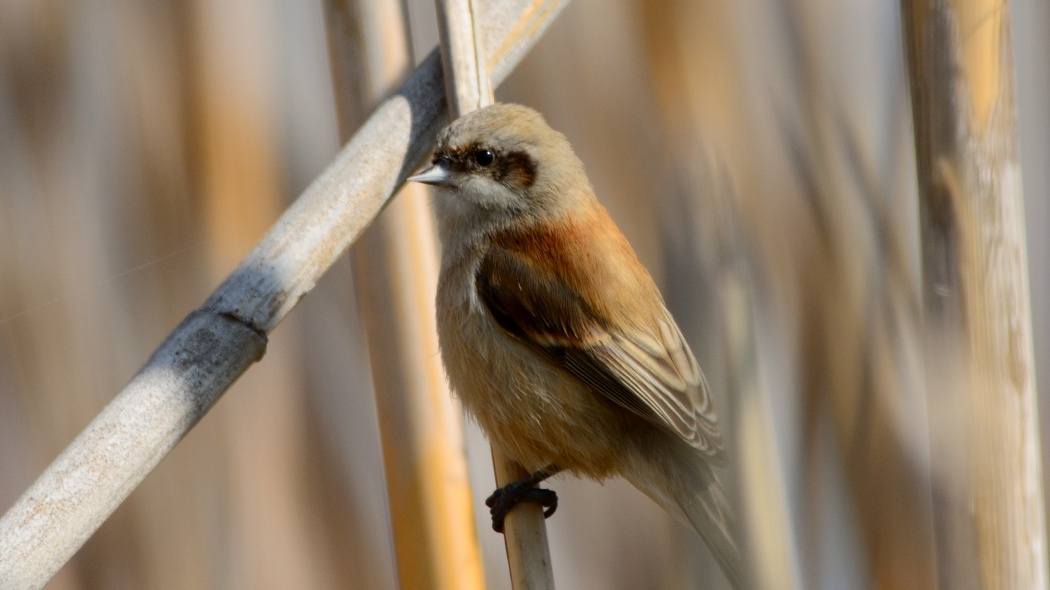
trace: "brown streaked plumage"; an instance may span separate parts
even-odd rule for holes
[[[545,478],[549,467],[599,479],[622,475],[670,511],[688,519],[704,539],[735,586],[740,587],[741,574],[729,507],[713,467],[723,463],[723,449],[713,405],[703,375],[648,273],[594,195],[581,165],[564,136],[551,129],[536,111],[516,105],[493,105],[456,120],[440,134],[432,167],[414,178],[441,187],[434,197],[443,252],[437,299],[438,330],[443,358],[452,388],[501,452]]]

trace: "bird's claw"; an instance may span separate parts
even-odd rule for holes
[[[517,503],[524,502],[538,504],[544,508],[544,517],[548,518],[555,513],[558,503],[558,498],[556,492],[552,490],[519,485],[515,482],[496,490],[484,503],[490,508],[493,530],[500,533],[504,533],[504,521],[507,514]]]

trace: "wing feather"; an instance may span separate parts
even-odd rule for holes
[[[492,246],[479,266],[475,279],[477,294],[499,326],[511,334],[523,340],[598,392],[623,407],[677,435],[716,463],[723,461],[723,450],[716,417],[707,384],[679,329],[662,304],[655,307],[660,317],[650,318],[651,330],[618,328],[599,310],[585,301],[579,290],[572,288],[543,261],[534,259],[545,254],[514,251],[500,246]]]

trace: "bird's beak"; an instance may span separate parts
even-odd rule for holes
[[[449,171],[440,164],[435,164],[423,171],[406,179],[409,181],[417,182],[443,187],[452,185],[452,177]]]

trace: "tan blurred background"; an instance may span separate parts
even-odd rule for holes
[[[719,280],[727,257],[743,257],[750,283],[762,384],[784,491],[795,588],[930,588],[924,564],[926,425],[918,335],[917,211],[911,123],[896,1],[885,0],[574,0],[496,96],[535,107],[571,139],[599,195],[660,285],[717,392],[720,415],[733,416],[720,316]],[[132,375],[166,333],[199,304],[333,155],[338,147],[321,3],[301,0],[0,0],[0,511],[6,509]],[[267,357],[247,373],[53,580],[50,589],[395,588],[396,578],[374,402],[347,256],[273,333]],[[560,508],[548,525],[556,581],[565,589],[723,588],[699,541],[628,484],[558,478]],[[1050,6],[1043,0],[1012,1],[1022,167],[1024,175],[1037,373],[1050,380]],[[468,452],[487,587],[509,588],[501,536],[490,531],[482,501],[494,485],[483,435],[468,425]],[[432,0],[407,1],[417,62],[437,44]]]

